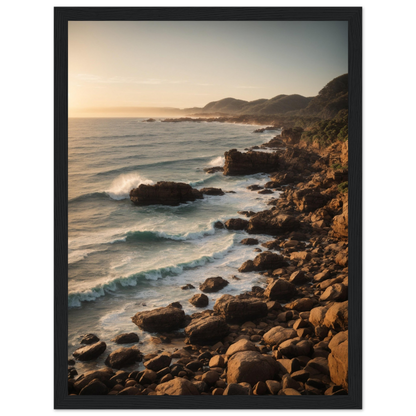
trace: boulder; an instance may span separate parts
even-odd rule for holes
[[[267,304],[264,302],[255,298],[243,299],[226,294],[220,297],[215,303],[214,308],[215,313],[224,317],[227,322],[244,322],[251,319],[261,318],[267,316],[268,312]]]
[[[348,287],[347,287],[340,283],[336,283],[328,287],[320,297],[320,301],[330,301],[341,302],[346,300],[348,296]]]
[[[197,387],[193,383],[186,379],[182,378],[175,378],[167,382],[159,384],[156,388],[156,392],[160,395],[199,395],[200,393]]]
[[[299,311],[299,312],[304,311],[309,311],[312,309],[316,302],[314,299],[308,298],[300,298],[302,299],[297,299],[294,301],[284,306],[288,309]]]
[[[264,234],[273,235],[280,234],[298,229],[300,226],[300,222],[293,216],[288,214],[282,213],[275,209],[268,210],[262,211],[251,216],[248,223],[247,232],[251,234]]]
[[[258,351],[257,347],[250,341],[246,339],[240,339],[240,340],[230,346],[227,351],[226,354],[227,357],[230,357],[235,354],[239,352],[246,351]]]
[[[337,236],[344,239],[348,238],[348,194],[343,202],[343,209],[342,214],[338,215],[334,217],[331,226],[334,232],[335,236]]]
[[[208,297],[206,295],[202,294],[195,294],[189,301],[191,304],[197,307],[204,307],[208,305],[209,301]]]
[[[348,329],[348,301],[343,302],[338,302],[333,304],[328,310],[325,315],[324,322],[323,324],[327,327],[333,329],[337,331],[343,331]]]
[[[163,205],[170,205],[175,206],[190,201],[194,201],[197,199],[202,199],[203,195],[197,190],[193,188],[188,184],[184,183],[167,182],[161,181],[163,182],[158,182],[154,185],[141,184],[138,188],[135,188],[130,191],[130,200],[135,204],[140,206],[160,204]]]
[[[225,222],[225,227],[229,230],[245,230],[248,224],[248,221],[240,218],[231,218]]]
[[[156,372],[157,372],[167,367],[171,364],[172,359],[171,356],[166,353],[163,353],[145,362],[144,361],[144,366],[148,369],[152,370]]]
[[[248,238],[241,240],[240,243],[246,245],[255,245],[259,244],[259,240],[254,238]]]
[[[304,251],[300,252],[295,252],[291,253],[290,258],[290,260],[305,261],[310,261],[312,257],[311,254],[311,253]]]
[[[301,285],[309,281],[309,280],[305,275],[305,273],[301,270],[299,270],[292,273],[289,279],[289,282],[295,285]]]
[[[79,392],[92,381],[97,379],[104,383],[104,384],[108,383],[111,377],[114,376],[114,372],[109,368],[101,368],[101,369],[89,371],[83,374],[75,381],[74,386],[74,391]]]
[[[291,358],[302,356],[310,356],[313,352],[313,342],[309,340],[303,339],[298,337],[296,338],[290,339],[283,342],[279,345],[279,352],[286,357]]]
[[[88,345],[96,343],[100,341],[98,337],[94,334],[87,334],[83,336],[81,341],[80,344],[84,344]]]
[[[183,310],[177,307],[170,306],[137,313],[132,317],[132,321],[140,328],[146,331],[152,332],[165,331],[171,331],[171,330],[183,327],[185,320],[185,314]]]
[[[326,313],[331,305],[326,305],[328,306],[320,306],[312,309],[310,313],[309,318],[310,323],[316,327],[319,327],[324,325],[324,321]]]
[[[79,348],[73,352],[73,356],[80,361],[89,361],[95,359],[103,353],[106,349],[106,343],[104,342],[96,342],[96,343],[88,345],[84,347]]]
[[[264,172],[268,173],[277,171],[279,166],[279,157],[277,152],[270,153],[251,151],[244,153],[240,152],[234,149],[225,152],[225,161],[223,174],[227,176],[232,175],[247,175]]]
[[[239,272],[262,271],[265,270],[272,270],[276,269],[280,267],[284,267],[288,265],[283,256],[269,251],[265,251],[257,255],[253,261],[249,260],[244,263],[239,269]]]
[[[275,395],[277,395],[280,390],[282,389],[282,385],[279,381],[273,380],[267,380],[266,383],[266,385],[270,394]]]
[[[110,340],[118,344],[139,343],[139,336],[135,333],[126,333],[118,335],[112,339]]]
[[[209,293],[217,292],[227,286],[229,283],[228,281],[219,276],[215,277],[207,278],[199,287],[202,292]]]
[[[108,389],[106,385],[98,379],[94,379],[88,384],[84,387],[83,387],[79,393],[79,395],[104,395],[108,394]]]
[[[329,348],[331,352],[328,357],[328,364],[331,380],[331,381],[337,385],[341,385],[344,389],[348,391],[348,331],[344,331],[339,333],[333,337],[329,344]]]
[[[279,366],[271,356],[263,355],[255,351],[241,351],[243,352],[238,352],[230,357],[227,364],[227,384],[245,382],[253,386],[260,381],[274,380],[277,375],[279,370]]]
[[[205,168],[204,171],[209,174],[212,174],[218,172],[223,172],[223,170],[224,170],[222,166],[214,166],[216,167]]]
[[[221,188],[206,187],[208,188],[203,188],[199,190],[200,193],[204,195],[220,196],[224,195],[224,193]]]
[[[250,394],[250,390],[249,388],[237,383],[229,383],[223,393],[223,395],[248,395]]]
[[[229,333],[229,328],[224,319],[224,318],[217,316],[205,316],[191,321],[191,322],[185,329],[185,334],[189,337],[189,341],[192,343],[203,344],[207,343],[209,344],[222,339]]]
[[[289,339],[291,339],[297,337],[297,332],[291,328],[285,328],[280,326],[276,326],[264,334],[263,338],[265,343],[271,346],[278,346],[283,342]]]
[[[264,294],[267,298],[274,300],[285,301],[290,299],[297,293],[295,286],[291,283],[282,279],[278,279],[271,282],[267,287]]]
[[[109,354],[109,355],[105,361],[105,364],[112,368],[119,369],[123,367],[128,367],[136,362],[141,360],[141,355],[140,351],[137,346],[133,346],[128,348],[122,347]]]

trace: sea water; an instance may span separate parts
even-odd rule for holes
[[[244,261],[254,258],[253,246],[242,245],[239,241],[249,236],[244,232],[213,228],[215,222],[240,217],[238,211],[247,210],[258,211],[266,209],[268,200],[278,197],[278,193],[262,195],[247,189],[251,184],[264,184],[269,178],[264,174],[230,177],[221,173],[205,174],[204,168],[224,165],[224,151],[234,148],[240,150],[269,141],[277,132],[253,133],[254,126],[211,122],[147,122],[139,118],[69,119],[68,248],[68,297],[69,313],[68,354],[80,346],[80,336],[91,332],[107,343],[107,353],[119,347],[108,342],[112,337],[125,332],[137,332],[140,338],[140,348],[144,353],[154,350],[155,346],[149,342],[152,334],[142,331],[131,321],[131,317],[138,312],[164,306],[179,300],[186,314],[201,311],[187,302],[198,290],[199,284],[209,277],[221,276],[231,283],[220,292],[209,295],[210,302],[207,308],[212,309],[216,299],[226,293],[235,295],[250,290],[252,286],[265,283],[265,278],[256,273],[238,273],[238,269]],[[129,191],[141,184],[152,184],[158,181],[185,182],[198,189],[205,187],[218,187],[225,191],[235,191],[221,196],[206,196],[202,199],[177,206],[136,206],[129,200]],[[100,364],[108,354],[103,354],[97,362],[82,365],[88,369]],[[197,288],[189,291],[180,288],[190,283]],[[267,241],[271,237],[255,236],[261,241]],[[236,276],[241,280],[232,280],[230,276]]]

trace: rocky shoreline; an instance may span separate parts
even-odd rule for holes
[[[243,212],[247,219],[235,218],[215,227],[247,231],[247,237],[240,242],[254,247],[255,255],[239,267],[239,273],[256,271],[267,278],[267,287],[254,286],[251,291],[235,296],[226,294],[217,299],[213,309],[186,315],[177,301],[165,307],[137,313],[131,319],[140,329],[157,334],[157,352],[145,356],[140,352],[138,335],[134,333],[120,335],[110,341],[117,344],[138,344],[128,347],[121,347],[110,353],[104,362],[107,366],[78,375],[75,361],[92,361],[106,352],[107,344],[92,334],[85,335],[80,346],[68,360],[68,394],[74,395],[348,395],[348,191],[348,142],[336,142],[322,150],[301,140],[302,129],[284,129],[284,132],[261,147],[279,150],[268,153],[250,150],[244,153],[233,149],[225,153],[224,175],[244,175],[263,172],[271,176],[264,187],[253,187],[253,192],[271,193],[277,189],[281,191],[279,198],[272,198],[268,204],[270,208],[260,212]],[[188,185],[162,182],[152,186],[144,184],[130,192],[132,202],[140,205],[165,202],[171,205],[202,198],[204,194],[222,195],[217,188],[193,189]],[[195,307],[206,307],[210,293],[219,292],[238,277],[225,278],[218,276],[207,279],[189,300]],[[250,234],[270,235],[270,240],[260,245]],[[126,371],[125,368],[140,362],[144,363],[144,371]],[[170,346],[172,342],[181,343],[175,351]],[[196,289],[188,284],[183,290]]]

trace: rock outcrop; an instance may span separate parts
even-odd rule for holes
[[[251,151],[244,153],[240,152],[233,148],[232,150],[225,152],[225,162],[223,174],[227,176],[234,175],[246,175],[264,172],[270,173],[278,170],[279,166],[279,157],[277,153],[270,153]]]
[[[185,313],[181,308],[170,306],[137,313],[132,317],[132,321],[140,328],[147,331],[152,332],[171,331],[171,330],[183,327],[185,320]]]
[[[132,189],[130,192],[130,198],[133,203],[140,206],[161,204],[162,205],[169,205],[173,206],[203,198],[203,196],[201,192],[193,188],[189,184],[183,183],[169,182],[161,181],[163,182],[158,182],[154,185],[148,185],[142,184],[137,188]]]

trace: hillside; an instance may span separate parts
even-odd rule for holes
[[[248,101],[232,98],[230,97],[209,103],[201,109],[193,109],[193,114],[232,115],[280,115],[310,117],[315,117],[323,119],[329,119],[335,117],[338,112],[342,110],[348,109],[348,74],[344,74],[330,81],[319,93],[316,97],[306,97],[297,94],[287,95],[282,94],[269,99],[260,99],[252,101]],[[190,108],[183,111],[189,113]]]

